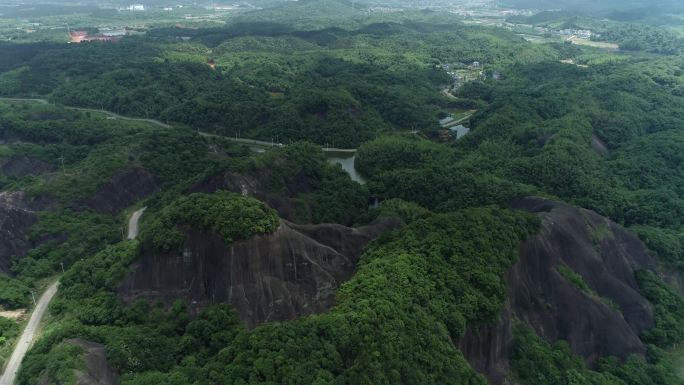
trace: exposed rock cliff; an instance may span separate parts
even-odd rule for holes
[[[85,201],[85,205],[99,212],[104,213],[116,214],[143,198],[150,196],[158,189],[153,175],[147,171],[142,169],[129,169],[120,171],[111,177],[110,180],[103,184],[96,193]]]
[[[640,295],[634,272],[640,269],[654,269],[655,265],[646,248],[636,236],[594,212],[539,198],[518,199],[513,206],[539,215],[543,223],[541,231],[519,246],[519,261],[508,273],[509,295],[500,320],[497,324],[470,327],[459,345],[475,369],[488,375],[493,384],[505,383],[512,338],[511,323],[514,318],[523,321],[534,327],[537,333],[551,341],[566,340],[574,352],[584,357],[589,365],[593,365],[599,357],[609,355],[623,358],[633,353],[643,354],[646,349],[638,337],[639,333],[654,326],[653,311],[648,301]],[[582,277],[589,289],[583,289],[574,284],[562,273],[563,265]]]
[[[80,339],[72,339],[65,342],[82,347],[84,351],[83,357],[85,368],[76,372],[76,385],[115,385],[119,383],[118,376],[107,360],[106,353],[106,348],[104,345]]]
[[[27,253],[31,246],[27,236],[30,228],[38,219],[36,214],[28,209],[25,203],[24,193],[18,191],[16,192],[0,192],[0,272],[5,273],[9,273],[13,257],[22,257]]]
[[[106,356],[106,346],[104,345],[81,339],[77,338],[63,341],[68,344],[75,345],[83,349],[83,368],[75,371],[75,385],[115,385],[119,384],[119,378],[116,372],[111,366]],[[38,381],[38,385],[48,385],[52,383],[46,371],[42,376]]]
[[[284,188],[278,192],[270,192],[269,183],[272,179],[266,170],[261,172],[245,175],[237,173],[229,172],[200,181],[188,189],[188,193],[202,192],[203,193],[210,193],[219,190],[229,191],[240,194],[253,197],[265,202],[278,212],[279,216],[288,220],[295,221],[297,212],[296,206],[301,203],[292,199],[299,194],[312,191],[312,183],[304,172],[300,172],[291,178],[286,178]]]
[[[19,177],[27,175],[38,175],[53,171],[57,168],[55,166],[41,160],[23,155],[9,157],[9,158],[3,161],[0,161],[0,171],[4,174],[10,177]]]
[[[358,258],[366,244],[381,233],[398,226],[398,222],[387,219],[362,228],[350,228],[338,225],[296,225],[283,220],[275,233],[256,236],[248,240],[227,244],[218,236],[197,231],[188,232],[184,253],[147,254],[133,264],[119,291],[122,298],[128,303],[140,298],[151,299],[161,299],[169,303],[176,299],[183,299],[195,309],[200,309],[203,305],[222,302],[230,303],[249,328],[266,321],[289,320],[305,315],[320,312],[332,306],[336,288],[353,274]]]

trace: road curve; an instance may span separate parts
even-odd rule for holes
[[[22,361],[34,339],[41,321],[46,311],[49,304],[57,292],[59,281],[56,281],[47,288],[40,298],[31,316],[29,321],[15,347],[4,373],[0,379],[0,385],[12,385],[14,382]]]
[[[46,311],[49,304],[57,292],[59,284],[59,280],[51,285],[47,289],[40,298],[20,338],[17,343],[4,372],[0,380],[0,385],[13,385],[18,371],[23,360],[34,339],[41,321]],[[132,214],[129,220],[128,231],[128,239],[131,240],[137,238],[139,231],[139,221],[144,212],[147,207],[143,207]]]
[[[163,128],[171,128],[173,126],[154,119],[126,117],[110,111],[79,107],[60,105],[58,105],[64,108],[72,110],[97,113],[102,113],[119,120],[143,122],[154,124]],[[238,138],[230,137],[232,136],[212,134],[201,131],[198,131],[199,135],[206,137],[220,137],[241,143],[264,147],[280,147],[284,146],[283,144],[258,140]],[[33,102],[46,105],[50,104],[49,100],[37,98],[14,98],[0,97],[0,101],[15,102]],[[332,148],[322,147],[323,152],[338,152],[354,154],[358,150],[354,149]]]
[[[244,144],[257,146],[266,148],[271,147],[285,147],[286,145],[281,143],[277,143],[258,140],[250,139],[239,138],[235,138],[230,136],[217,134],[213,134],[202,131],[198,131],[199,135],[205,137],[218,137],[226,139],[232,141]],[[357,152],[357,149],[332,148],[330,147],[322,147],[322,152],[327,152],[346,153],[353,154]]]
[[[62,105],[58,105],[67,109],[86,112],[101,113],[120,120],[131,121],[144,122],[157,125],[163,128],[170,128],[173,126],[154,119],[126,117],[110,111],[90,108],[68,106]],[[10,98],[0,97],[0,101],[15,102],[33,102],[41,104],[46,105],[50,104],[49,100],[37,98]]]
[[[137,238],[139,231],[139,221],[142,215],[146,209],[146,207],[143,207],[132,214],[129,220],[128,227],[128,232],[127,239],[132,240]],[[5,384],[0,384],[1,385]]]

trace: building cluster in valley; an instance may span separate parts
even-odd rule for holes
[[[125,10],[137,12],[141,12],[145,11],[146,7],[142,4],[132,4],[125,8]]]
[[[498,81],[501,77],[501,74],[497,71],[487,71],[482,63],[475,61],[469,64],[459,63],[453,63],[439,64],[437,67],[445,71],[449,75],[453,82],[450,88],[456,90],[462,87],[465,83],[473,81],[483,81],[491,78]]]
[[[582,39],[590,40],[594,37],[600,37],[600,34],[594,32],[590,30],[582,29],[572,29],[568,28],[566,29],[556,30],[546,27],[540,26],[536,26],[521,24],[513,24],[513,26],[532,28],[537,32],[542,33],[548,33],[557,35],[562,37],[569,38],[574,37]]]
[[[100,28],[97,33],[92,35],[85,31],[69,31],[70,42],[75,44],[84,42],[95,41],[105,41],[114,42],[118,41],[123,37],[132,34],[133,30],[126,28]]]

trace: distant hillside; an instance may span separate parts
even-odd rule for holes
[[[593,11],[622,11],[643,8],[662,10],[684,9],[684,5],[680,1],[674,0],[505,0],[504,4],[510,6],[526,8],[549,9],[560,9],[580,11],[584,12]]]
[[[316,25],[328,19],[345,19],[363,15],[367,6],[362,1],[340,0],[301,0],[296,2],[289,1],[256,11],[248,13],[240,18],[240,21],[252,21],[257,20],[262,21],[271,20],[281,22],[291,22],[312,20],[316,20]]]

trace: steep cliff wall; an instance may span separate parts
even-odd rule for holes
[[[0,273],[9,273],[13,257],[22,257],[27,253],[31,246],[27,236],[30,228],[38,219],[36,214],[28,209],[25,203],[24,194],[19,191],[17,192],[0,192]]]
[[[381,233],[398,226],[397,222],[389,220],[381,221],[365,227],[352,228],[336,225],[316,225],[306,226],[296,225],[283,220],[275,233],[255,236],[248,240],[226,244],[220,237],[195,230],[188,232],[184,251],[175,253],[151,253],[143,256],[133,264],[128,275],[120,287],[119,293],[127,303],[139,299],[161,299],[168,303],[180,298],[197,310],[208,304],[224,302],[230,303],[249,327],[268,321],[289,320],[305,315],[320,312],[333,305],[335,289],[353,274],[359,255],[367,243]]]
[[[83,351],[83,364],[77,369],[75,369],[75,385],[115,385],[119,384],[119,376],[112,367],[107,359],[106,346],[101,344],[77,338],[64,340],[64,343],[74,345],[80,347]],[[43,372],[42,377],[38,380],[37,385],[49,385],[55,383],[49,379],[48,372]]]
[[[10,157],[0,162],[0,171],[4,174],[10,177],[21,177],[27,175],[39,175],[57,170],[55,166],[36,158],[22,155]]]
[[[312,182],[302,171],[291,178],[286,178],[284,188],[278,192],[270,192],[269,182],[271,178],[268,172],[264,172],[254,173],[247,175],[231,172],[230,172],[200,181],[188,189],[187,193],[193,193],[197,192],[210,193],[219,190],[224,190],[256,198],[267,203],[278,212],[278,216],[292,221],[297,219],[297,205],[302,203],[292,199],[301,193],[311,192],[312,188]]]
[[[83,357],[84,361],[84,368],[76,372],[76,385],[115,385],[119,383],[118,376],[107,360],[106,351],[106,346],[104,345],[80,339],[72,339],[65,342],[84,348],[84,353]]]
[[[497,324],[470,327],[459,345],[475,369],[488,375],[493,384],[505,383],[512,338],[511,325],[514,319],[523,321],[534,327],[538,334],[552,341],[562,339],[568,342],[575,353],[583,356],[589,365],[593,365],[599,357],[610,355],[623,358],[633,353],[643,354],[646,349],[638,337],[639,333],[654,326],[652,305],[640,295],[634,272],[640,269],[652,269],[656,267],[646,248],[635,235],[591,211],[576,208],[560,203],[534,197],[517,200],[512,206],[538,214],[543,223],[541,231],[519,246],[519,261],[508,273],[509,295],[500,320]],[[572,280],[568,274],[578,274],[586,284],[585,289]]]
[[[98,212],[105,213],[116,214],[143,198],[150,196],[157,191],[157,186],[153,175],[147,171],[142,169],[129,169],[120,171],[114,175],[105,183],[100,187],[96,193],[85,201],[85,205]]]

